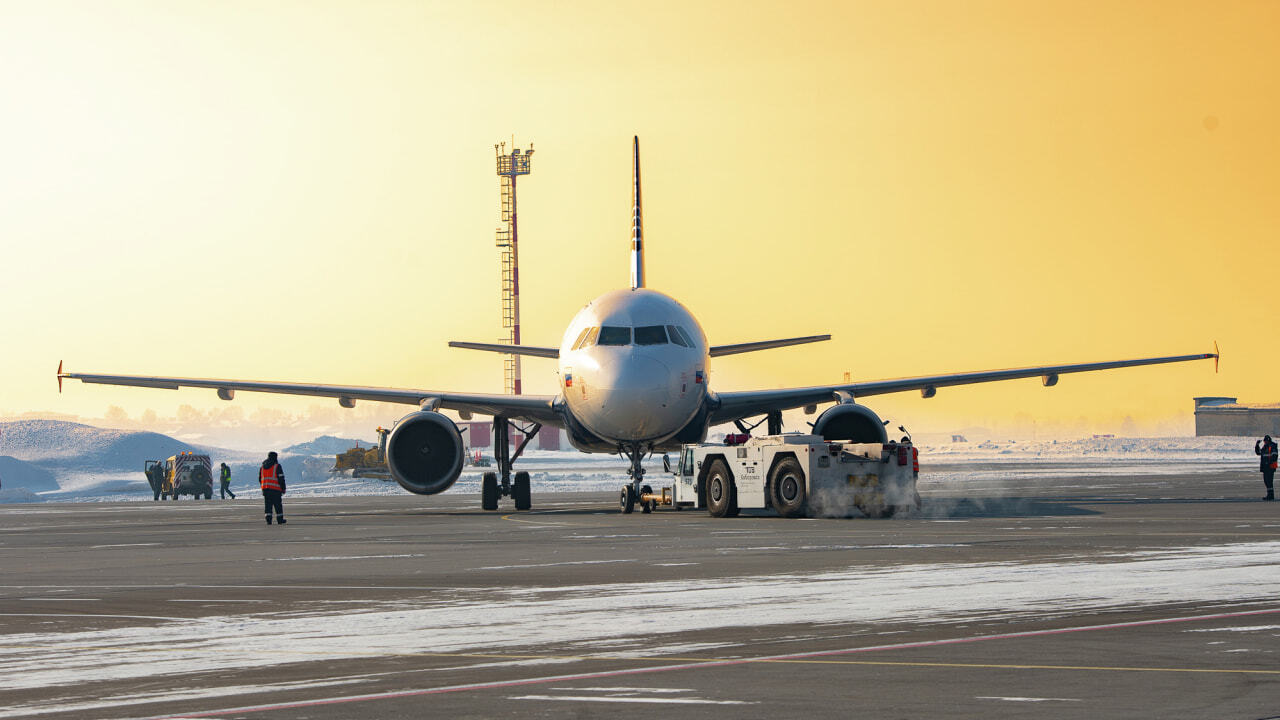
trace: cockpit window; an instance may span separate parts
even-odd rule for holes
[[[638,345],[652,345],[667,344],[668,340],[665,328],[661,325],[653,326],[641,326],[635,328],[635,343]]]
[[[584,341],[590,332],[592,328],[588,327],[589,328],[584,328],[571,347],[572,350],[580,349],[583,345]]]
[[[681,326],[675,326],[675,328],[686,342],[688,347],[695,347],[695,343],[692,334],[687,330]]]
[[[582,347],[590,347],[596,344],[596,339],[599,332],[599,327],[590,328],[590,334],[585,339],[582,344]]]
[[[604,346],[614,346],[629,345],[631,342],[631,328],[627,327],[609,326],[602,326],[598,336],[598,344]]]
[[[673,325],[668,325],[666,328],[671,341],[675,344],[685,347],[691,347],[685,340],[677,327]]]

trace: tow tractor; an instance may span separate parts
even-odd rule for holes
[[[783,517],[850,517],[855,509],[867,517],[884,518],[918,509],[920,500],[916,487],[918,465],[916,449],[910,442],[864,443],[832,442],[814,434],[791,433],[767,436],[727,435],[723,443],[683,445],[678,466],[673,470],[669,459],[664,455],[664,468],[675,476],[673,485],[656,493],[646,486],[636,500],[644,513],[660,507],[706,509],[712,517],[734,517],[740,510],[772,507]],[[626,487],[621,502],[623,511],[628,513]]]

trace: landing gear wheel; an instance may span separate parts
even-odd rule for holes
[[[528,473],[523,471],[515,473],[512,493],[514,501],[515,509],[519,511],[528,511],[531,507],[531,498],[530,477]]]
[[[787,457],[778,462],[774,468],[770,478],[770,484],[774,506],[782,517],[792,518],[805,516],[807,508],[807,484],[804,472],[796,458]]]
[[[641,505],[642,513],[647,514],[651,513],[657,506],[656,502],[651,500],[647,501],[641,500]],[[653,494],[651,486],[647,485],[643,485],[641,488],[641,496]]]
[[[489,472],[482,475],[482,509],[487,511],[492,510],[497,510],[498,506],[499,493],[498,484],[496,473]]]
[[[626,485],[622,487],[620,495],[620,509],[623,514],[631,514],[634,510],[636,500],[636,496],[632,485]]]
[[[706,503],[709,514],[713,517],[730,517],[736,515],[737,506],[733,481],[723,461],[717,458],[711,464],[708,470],[705,482],[706,488]]]

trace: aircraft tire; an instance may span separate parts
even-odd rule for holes
[[[483,473],[482,480],[482,510],[497,510],[499,493],[496,473],[491,472]]]
[[[620,494],[620,509],[623,514],[631,514],[634,510],[636,499],[635,493],[631,485],[623,485]]]
[[[642,501],[641,504],[642,513],[647,514],[651,513],[656,507],[656,503],[652,501]],[[641,488],[641,495],[651,494],[653,491],[650,485],[643,485]]]
[[[795,458],[787,457],[779,461],[773,469],[770,479],[771,499],[780,516],[790,518],[803,517],[807,510],[807,480],[799,463]]]
[[[531,496],[530,477],[528,473],[523,471],[515,473],[512,491],[515,509],[519,511],[526,511],[531,509]]]
[[[729,517],[736,516],[737,505],[732,477],[723,461],[715,458],[711,463],[706,476],[706,504],[709,514],[713,517]]]

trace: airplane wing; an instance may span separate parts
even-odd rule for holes
[[[1115,361],[974,372],[876,381],[871,382],[771,390],[716,393],[710,423],[719,424],[757,415],[838,400],[840,393],[858,397],[917,390],[925,397],[933,397],[939,387],[973,384],[1040,376],[1045,386],[1057,385],[1059,376],[1064,374],[1207,359],[1217,359],[1220,355],[1216,352],[1200,354]]]
[[[79,380],[84,383],[171,389],[186,387],[215,389],[221,399],[230,400],[237,391],[314,396],[336,398],[343,407],[353,407],[356,400],[396,403],[527,420],[558,427],[564,423],[553,407],[554,395],[513,395],[442,392],[427,390],[278,382],[77,373],[63,372],[60,363],[58,371],[59,391],[64,379]]]
[[[514,345],[502,343],[483,343],[456,341],[451,341],[447,344],[450,347],[520,355],[524,355],[554,359],[559,357],[559,348],[521,345]]]
[[[818,335],[783,339],[726,345],[713,346],[709,347],[709,355],[712,357],[751,352],[762,350],[830,340],[831,334]]]

